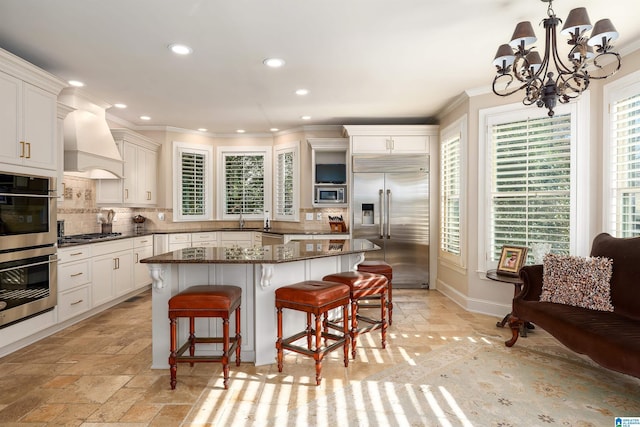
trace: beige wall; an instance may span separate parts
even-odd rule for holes
[[[465,269],[453,268],[441,259],[438,260],[437,275],[437,288],[467,309],[501,316],[509,311],[513,294],[513,286],[486,279],[478,264],[478,223],[476,213],[480,207],[477,195],[480,178],[478,172],[479,114],[482,109],[511,104],[519,104],[522,98],[519,93],[507,98],[495,96],[489,89],[485,94],[463,94],[456,107],[449,110],[440,117],[440,126],[442,130],[465,114],[467,114],[467,146],[465,147],[468,161],[466,183],[467,204],[465,213],[466,227],[463,237],[465,254],[464,259]],[[590,212],[589,230],[589,242],[597,234],[603,230],[603,167],[601,161],[603,154],[603,86],[640,69],[640,49],[622,57],[622,69],[614,76],[603,81],[592,81],[589,89],[590,117],[588,136],[580,140],[578,150],[590,150],[589,185],[591,198],[588,206],[580,207]]]

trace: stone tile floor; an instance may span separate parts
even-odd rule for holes
[[[229,390],[223,390],[220,364],[197,364],[193,367],[183,364],[178,365],[178,384],[176,390],[170,390],[168,370],[151,370],[151,290],[137,297],[0,359],[0,426],[37,426],[54,425],[77,426],[131,426],[230,425],[236,420],[255,418],[261,414],[268,416],[287,411],[395,364],[445,345],[452,340],[489,336],[509,338],[510,330],[496,328],[496,318],[467,312],[438,292],[414,289],[396,289],[394,293],[393,325],[389,328],[387,348],[381,350],[379,331],[362,335],[359,341],[357,360],[351,360],[348,368],[343,367],[341,350],[335,351],[324,359],[322,386],[315,387],[313,359],[293,354],[285,356],[284,372],[279,373],[275,364],[257,367],[245,362],[239,368],[232,364]],[[539,330],[539,339],[547,335]]]

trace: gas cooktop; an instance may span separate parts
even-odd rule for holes
[[[59,238],[58,243],[85,243],[89,242],[93,240],[99,240],[117,237],[123,234],[118,232],[114,232],[112,233],[90,233],[73,235],[65,236]]]

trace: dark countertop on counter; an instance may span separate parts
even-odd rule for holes
[[[251,248],[197,247],[186,248],[140,260],[141,263],[156,264],[203,264],[207,263],[220,264],[272,264],[289,262],[340,255],[345,255],[378,250],[380,247],[365,239],[356,239],[334,240],[324,239],[322,240],[306,240],[294,241],[281,245],[271,245]]]
[[[153,230],[135,233],[133,232],[123,233],[116,236],[110,236],[91,239],[86,239],[69,241],[61,240],[58,241],[58,247],[61,248],[75,246],[79,245],[96,243],[121,239],[145,236],[151,236],[155,234],[201,233],[210,232],[259,232],[284,235],[290,234],[303,235],[341,235],[350,234],[347,232],[334,232],[329,230],[325,231],[311,230],[287,230],[275,228],[267,230],[260,228],[210,228],[212,229],[188,230]],[[66,239],[73,236],[65,236]]]

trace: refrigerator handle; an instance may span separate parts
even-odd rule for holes
[[[379,189],[379,213],[380,235],[380,239],[384,239],[384,221],[383,208],[384,204],[383,199],[384,194],[383,189]]]
[[[391,238],[391,220],[390,216],[391,210],[391,190],[387,188],[387,198],[386,203],[387,201],[386,212],[386,216],[387,234],[386,238],[389,239]]]

